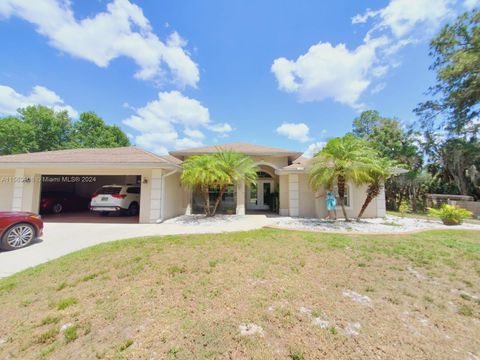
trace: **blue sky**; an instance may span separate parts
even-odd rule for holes
[[[111,124],[117,124],[129,134],[133,143],[159,153],[179,148],[229,142],[248,142],[303,151],[321,144],[330,137],[341,135],[350,130],[353,118],[363,109],[376,109],[386,116],[395,116],[407,123],[415,120],[412,110],[424,97],[424,91],[434,82],[434,74],[429,70],[428,41],[443,24],[462,12],[479,5],[477,0],[305,1],[252,0],[166,1],[114,0],[108,1],[0,0],[0,42],[3,54],[0,58],[0,115],[14,114],[17,107],[37,103],[69,110],[73,117],[84,111],[94,111]]]

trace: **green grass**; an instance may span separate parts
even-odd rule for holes
[[[473,316],[474,313],[472,308],[470,306],[462,304],[459,308],[458,312],[462,315],[468,317]]]
[[[290,359],[295,360],[302,360],[304,359],[303,354],[301,351],[295,350],[297,351],[293,351],[289,356]]]
[[[57,310],[65,310],[65,309],[78,303],[78,300],[74,297],[69,297],[59,301],[56,305]]]
[[[42,333],[36,338],[36,342],[41,344],[50,343],[55,339],[59,331],[57,328],[52,328]]]
[[[69,326],[64,332],[64,336],[66,343],[69,343],[76,340],[78,336],[77,335],[77,327],[75,326]]]
[[[60,317],[54,316],[49,315],[42,319],[40,325],[45,326],[43,325],[56,324],[60,321]]]
[[[335,335],[339,334],[338,333],[338,332],[335,326],[331,326],[329,329],[330,334]]]
[[[63,257],[0,280],[0,329],[11,337],[0,349],[13,358],[69,358],[73,353],[84,358],[150,358],[155,351],[157,358],[180,359],[250,358],[255,359],[282,358],[302,359],[319,358],[415,358],[420,351],[427,359],[441,352],[447,357],[457,357],[448,342],[438,342],[438,336],[449,335],[459,349],[472,352],[480,346],[476,336],[480,331],[480,303],[462,293],[480,294],[480,238],[478,232],[458,230],[440,230],[410,234],[375,235],[333,234],[264,229],[230,234],[148,237],[101,244]],[[405,318],[405,324],[415,324],[422,337],[418,337],[400,320],[406,310],[419,318],[428,318],[431,324],[443,324],[437,330],[418,324],[418,318]],[[374,307],[367,308],[342,295],[344,288],[371,297]],[[238,326],[246,323],[254,323],[264,328],[264,336],[240,336]],[[362,324],[359,337],[344,337],[345,325],[354,321]],[[328,320],[331,326],[324,330],[311,322],[316,317]],[[421,281],[410,272],[411,267],[426,276]],[[59,335],[60,324],[75,323]],[[308,315],[298,311],[302,306],[313,310]],[[401,344],[390,348],[391,343]],[[379,328],[383,335],[378,337]]]
[[[126,340],[119,346],[119,350],[122,351],[124,351],[130,347],[134,342],[132,339],[128,339]]]

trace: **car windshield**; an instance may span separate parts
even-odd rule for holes
[[[99,195],[106,195],[119,194],[121,190],[121,187],[116,187],[110,186],[108,187],[103,187],[96,191],[98,192],[95,192]]]

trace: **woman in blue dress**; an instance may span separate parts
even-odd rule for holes
[[[327,215],[327,219],[331,219],[332,217],[335,221],[337,216],[336,212],[336,208],[337,204],[335,193],[331,190],[330,190],[326,192],[326,203]]]

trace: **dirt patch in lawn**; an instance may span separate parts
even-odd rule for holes
[[[181,359],[204,358],[256,359],[371,358],[461,359],[480,355],[480,238],[478,232],[457,231],[388,236],[375,235],[367,236],[293,232],[268,229],[249,232],[214,235],[173,236],[161,238],[144,238],[104,244],[70,255],[0,281],[0,359],[72,358]]]

